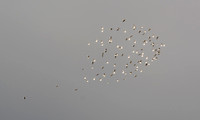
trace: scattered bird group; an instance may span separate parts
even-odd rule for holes
[[[161,40],[159,40],[159,36],[157,36],[151,33],[151,28],[146,29],[143,27],[138,27],[134,25],[129,28],[125,28],[117,26],[108,28],[101,27],[101,35],[104,37],[101,39],[97,39],[93,42],[88,43],[89,47],[93,45],[98,51],[94,53],[87,55],[89,62],[86,67],[82,68],[84,81],[88,83],[90,81],[106,81],[107,85],[112,81],[118,82],[121,80],[126,80],[128,75],[133,77],[133,78],[137,77],[139,73],[142,73],[144,68],[148,66],[153,62],[157,60],[161,52],[161,47],[165,47],[165,44],[161,43]],[[122,19],[122,26],[126,23],[126,19]],[[93,53],[96,50],[92,50]],[[74,90],[77,91],[77,89]]]

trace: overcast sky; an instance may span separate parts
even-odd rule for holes
[[[199,48],[200,41],[199,37],[200,31],[200,0],[107,0],[11,0],[1,0],[0,3],[0,101],[0,119],[3,120],[147,120],[200,120],[200,79],[199,75],[200,59]],[[102,25],[106,26],[115,24],[125,18],[131,23],[151,27],[160,37],[166,43],[166,47],[162,52],[159,61],[151,66],[146,72],[134,80],[129,80],[114,84],[107,85],[103,84],[87,84],[82,82],[81,68],[85,63],[85,56],[88,49],[87,43],[96,39],[96,31]],[[76,92],[73,90],[76,88],[80,89]],[[58,89],[55,84],[59,84]],[[26,95],[26,100],[23,99]]]

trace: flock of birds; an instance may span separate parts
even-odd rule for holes
[[[92,50],[91,54],[87,55],[88,63],[83,69],[82,67],[83,75],[83,79],[85,82],[96,81],[102,82],[104,81],[108,84],[113,81],[119,82],[121,80],[126,80],[129,76],[130,79],[135,78],[148,66],[153,62],[157,60],[161,52],[161,48],[166,46],[161,41],[157,35],[153,34],[151,28],[145,29],[144,27],[140,27],[133,25],[129,27],[127,23],[126,19],[123,19],[120,25],[112,27],[107,28],[101,27],[100,29],[101,35],[99,39],[94,40],[94,42],[87,43]]]
[[[100,30],[101,34],[100,39],[97,39],[93,42],[87,44],[92,49],[92,53],[89,55],[87,55],[88,63],[86,67],[82,68],[83,74],[83,80],[88,83],[88,82],[93,81],[105,82],[108,84],[113,81],[117,82],[117,83],[121,80],[136,78],[141,72],[153,62],[157,60],[161,52],[161,48],[166,46],[161,41],[158,36],[152,33],[151,28],[146,29],[143,27],[139,27],[134,25],[130,26],[130,27],[126,25],[126,19],[123,19],[120,25],[113,27],[107,28],[101,27]],[[60,87],[59,80],[55,87],[57,88]],[[32,97],[24,96],[24,100]],[[78,91],[77,87],[74,91]],[[125,25],[129,28],[124,28]]]

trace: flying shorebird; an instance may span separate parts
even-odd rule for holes
[[[105,54],[107,51],[107,47],[105,50]]]
[[[117,58],[118,54],[117,53],[113,56],[116,58]]]
[[[128,64],[126,64],[125,67],[128,68]]]
[[[74,89],[74,91],[78,91],[78,89]]]

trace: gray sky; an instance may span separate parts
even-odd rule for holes
[[[200,80],[199,74],[200,60],[199,47],[200,17],[199,13],[200,9],[200,1],[196,0],[168,0],[164,1],[158,0],[93,0],[78,1],[72,0],[1,0],[0,3],[0,71],[0,119],[3,120],[123,120],[128,120],[132,119],[141,120],[176,120],[196,120],[200,119],[200,99],[199,88]],[[84,59],[88,48],[87,43],[96,39],[95,35],[98,28],[103,25],[106,26],[117,23],[124,18],[137,25],[144,25],[153,29],[167,45],[163,51],[157,64],[152,65],[148,71],[141,75],[135,80],[129,80],[115,84],[108,85],[100,84],[88,84],[82,83],[81,66],[85,64]],[[55,87],[59,80],[60,85],[59,89]],[[73,88],[81,88],[76,93]],[[26,100],[22,98],[28,96]]]

